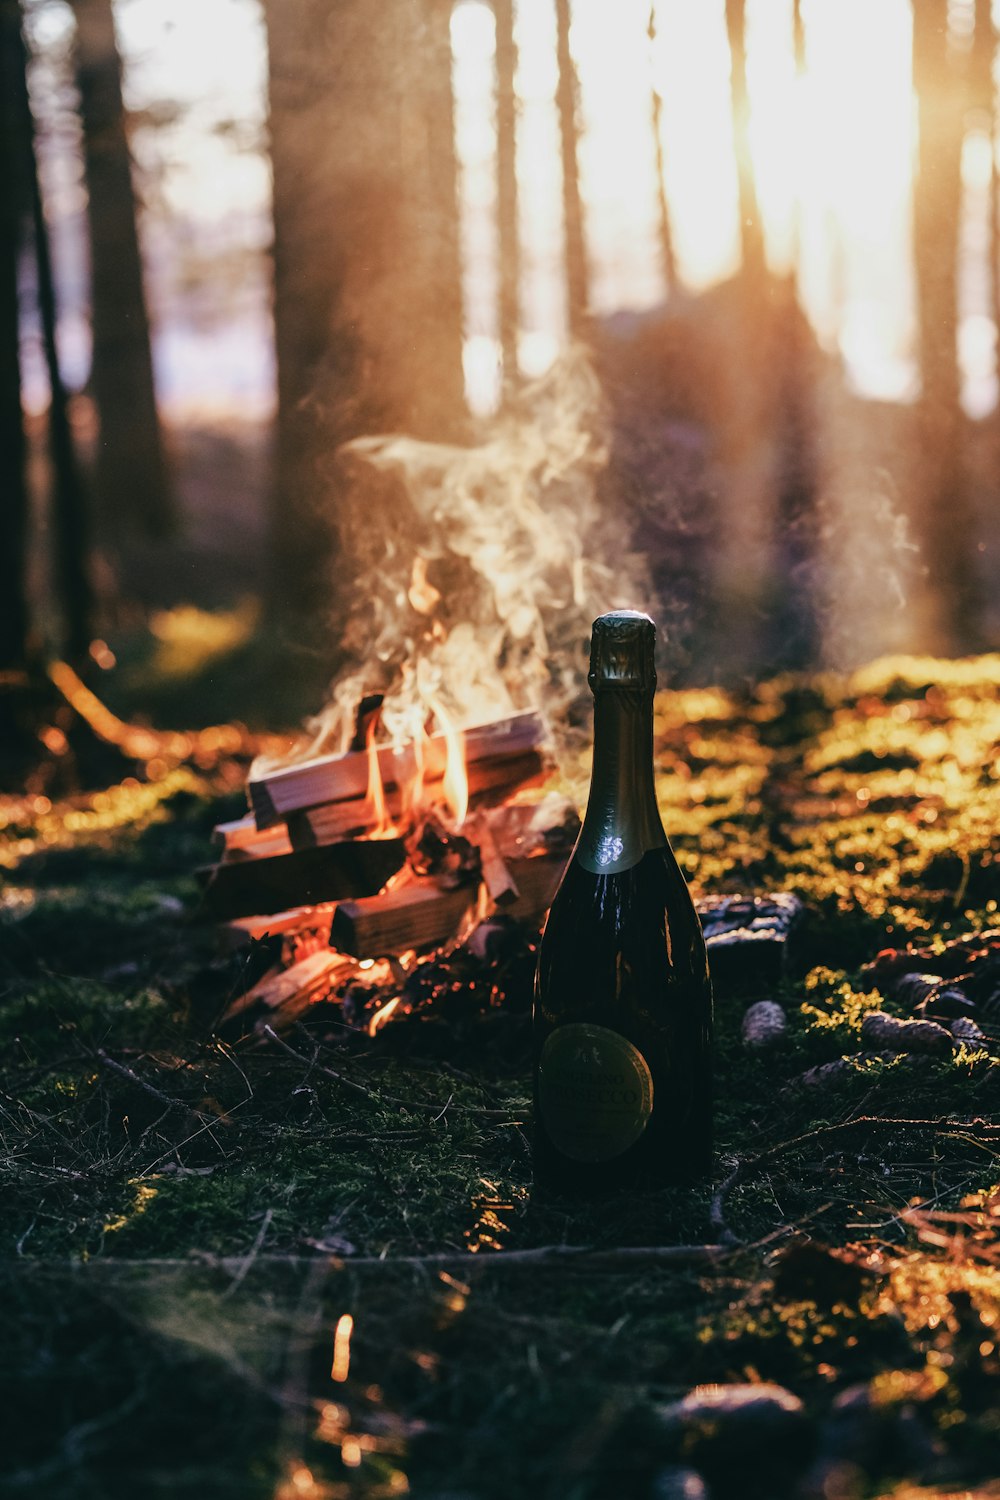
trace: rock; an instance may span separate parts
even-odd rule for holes
[[[673,1442],[677,1457],[704,1475],[714,1495],[718,1489],[719,1496],[760,1496],[772,1500],[808,1462],[814,1446],[813,1426],[799,1398],[783,1387],[766,1381],[744,1384],[708,1385],[695,1388],[681,1400],[656,1410],[665,1437]]]
[[[709,1500],[709,1492],[700,1474],[689,1468],[670,1466],[660,1471],[654,1479],[650,1492],[650,1500]]]
[[[861,1500],[866,1491],[867,1481],[863,1470],[851,1461],[823,1456],[819,1459],[808,1472],[800,1487],[796,1492],[797,1500]]]
[[[741,1033],[745,1045],[756,1050],[761,1050],[775,1045],[784,1035],[787,1025],[785,1013],[782,1007],[774,1001],[763,1000],[751,1005],[744,1014]]]
[[[933,1021],[919,1020],[901,1020],[882,1011],[873,1011],[865,1016],[861,1031],[862,1041],[870,1047],[897,1053],[919,1053],[942,1057],[951,1056],[956,1045],[955,1039],[947,1029]]]

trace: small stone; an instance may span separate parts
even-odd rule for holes
[[[921,1020],[901,1020],[881,1011],[867,1013],[863,1021],[861,1033],[863,1042],[872,1047],[898,1053],[922,1053],[942,1057],[952,1055],[956,1043],[950,1032],[936,1022]]]
[[[670,1466],[660,1471],[655,1477],[650,1492],[649,1500],[709,1500],[709,1492],[700,1474],[689,1468]]]
[[[746,1046],[755,1049],[762,1049],[775,1045],[784,1035],[787,1024],[785,1013],[782,1007],[774,1001],[763,1000],[750,1006],[743,1017],[741,1035]]]
[[[704,1475],[710,1487],[731,1491],[734,1479],[742,1481],[741,1493],[772,1496],[808,1463],[813,1450],[814,1430],[799,1398],[783,1387],[769,1382],[707,1386],[697,1387],[681,1400],[656,1410],[664,1435],[676,1444],[677,1455]]]

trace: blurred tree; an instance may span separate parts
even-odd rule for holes
[[[996,93],[995,72],[997,36],[992,17],[992,0],[975,0],[973,45],[970,72],[970,106],[977,113],[991,145],[988,270],[991,316],[1000,339],[1000,216],[1000,174],[997,169],[996,150]]]
[[[659,219],[659,235],[663,275],[668,292],[675,288],[678,281],[672,229],[665,180],[665,166],[662,133],[662,103],[660,94],[654,82],[651,90],[652,124],[654,138]],[[656,23],[655,4],[650,3],[647,32],[652,52],[656,39]]]
[[[16,137],[22,149],[31,211],[39,315],[49,386],[48,432],[52,470],[52,517],[55,546],[55,576],[63,628],[62,651],[72,663],[85,662],[92,636],[93,595],[90,578],[89,532],[86,497],[69,417],[68,395],[61,373],[57,343],[57,304],[46,219],[38,175],[34,127],[27,82],[28,52],[21,29],[16,33],[21,61],[14,78],[15,102],[23,126]]]
[[[301,617],[330,607],[330,497],[336,478],[331,459],[340,443],[358,435],[398,428],[436,439],[460,433],[465,417],[462,353],[462,313],[450,44],[450,0],[343,0],[333,8],[323,0],[264,0],[269,42],[270,129],[274,187],[274,307],[278,381],[277,455],[270,533],[273,608]]]
[[[20,376],[18,271],[20,249],[24,241],[27,198],[23,169],[24,153],[17,146],[24,120],[16,106],[22,61],[19,0],[0,0],[0,475],[3,487],[3,503],[0,507],[0,702],[6,706],[10,700],[3,690],[2,675],[26,667],[29,623],[25,575],[28,499],[25,466],[26,459]],[[5,725],[6,712],[0,709],[0,729]]]
[[[748,134],[749,120],[749,100],[746,71],[745,0],[726,0],[726,22],[731,61],[730,85],[734,148],[737,169],[742,265],[750,281],[759,281],[764,271],[764,243]]]
[[[568,315],[570,335],[575,338],[585,336],[589,301],[589,281],[583,210],[579,174],[579,83],[570,45],[571,15],[570,0],[555,0],[558,68],[557,103],[560,131],[563,190],[563,207]]]
[[[517,107],[515,87],[517,56],[514,34],[514,0],[493,0],[496,23],[497,153],[497,187],[499,254],[499,327],[505,386],[517,379],[519,313],[520,259],[516,154],[516,129]]]
[[[917,519],[924,561],[929,572],[926,607],[929,648],[944,651],[968,650],[977,641],[979,602],[974,558],[976,549],[968,481],[963,462],[964,425],[958,355],[959,232],[962,201],[961,157],[965,125],[965,88],[963,74],[948,38],[948,0],[913,0],[913,77],[918,116],[918,154],[914,201],[914,248],[921,378],[919,428],[922,451],[923,490]]]
[[[158,537],[170,531],[176,519],[155,398],[153,368],[121,78],[111,0],[71,0],[76,21],[75,62],[80,101],[88,207],[93,348],[90,381],[100,427],[95,462],[96,499],[110,537],[132,530]]]

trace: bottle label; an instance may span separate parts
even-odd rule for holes
[[[590,1024],[572,1023],[558,1027],[547,1039],[542,1049],[539,1071],[539,1100],[545,1128],[555,1147],[569,1158],[583,1162],[605,1162],[623,1153],[641,1137],[651,1115],[653,1102],[653,1081],[648,1065],[639,1050],[614,1030]]]

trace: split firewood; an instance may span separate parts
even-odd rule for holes
[[[222,1017],[222,1025],[247,1012],[258,1009],[270,1012],[280,1008],[288,1015],[291,1007],[301,1004],[311,1003],[332,986],[338,970],[344,966],[345,960],[341,955],[327,948],[312,954],[286,969],[270,972],[232,1003]]]
[[[871,1048],[898,1053],[921,1053],[936,1056],[952,1056],[956,1043],[950,1032],[936,1022],[923,1020],[902,1020],[881,1011],[873,1011],[864,1016],[861,1032],[862,1041]]]
[[[783,1008],[775,1002],[764,1000],[750,1006],[743,1017],[741,1033],[744,1044],[755,1050],[762,1050],[772,1046],[781,1040],[787,1028],[787,1021]]]
[[[432,881],[412,877],[376,897],[339,902],[331,928],[331,941],[336,948],[359,959],[373,958],[440,945],[454,938],[462,922],[479,898],[479,886],[444,890]],[[504,907],[506,914],[528,921],[538,921],[550,904],[566,863],[563,857],[542,856],[509,862],[508,867],[519,895]]]
[[[293,811],[287,814],[287,836],[292,847],[298,849],[325,845],[365,831],[372,823],[371,803],[363,796],[324,803],[320,806]],[[508,795],[540,778],[544,768],[543,760],[535,751],[527,754],[485,759],[467,766],[470,807],[487,803],[499,795]],[[384,791],[387,816],[394,821],[404,816],[404,794],[396,787]],[[425,793],[432,797],[443,786],[443,776],[424,781]]]
[[[351,751],[339,756],[323,756],[274,770],[251,768],[247,791],[259,829],[284,821],[290,812],[349,799],[364,799],[368,786],[370,769],[367,751]],[[508,719],[462,731],[463,751],[467,769],[484,760],[510,759],[538,751],[544,740],[544,727],[538,713],[525,712]],[[401,747],[383,746],[377,749],[379,771],[386,790],[414,783],[418,769],[414,745]],[[422,769],[426,781],[442,780],[447,764],[447,741],[443,733],[429,737],[421,749]]]
[[[306,849],[262,859],[223,862],[204,871],[202,914],[218,920],[284,911],[295,906],[373,895],[401,868],[405,859],[405,844],[399,839],[343,841],[320,849]]]
[[[480,817],[467,832],[478,846],[480,854],[482,878],[491,899],[497,907],[507,906],[516,901],[520,893],[507,863],[501,855],[492,831],[488,817]]]
[[[284,824],[278,824],[266,829],[258,829],[252,814],[240,819],[217,825],[212,831],[212,843],[222,849],[221,860],[225,862],[249,858],[262,858],[291,852],[292,846],[287,829]]]
[[[373,958],[441,944],[454,937],[463,919],[478,898],[478,887],[462,887],[444,891],[432,881],[414,878],[375,898],[341,901],[336,908],[331,929],[331,942],[337,949],[358,959]]]
[[[306,935],[314,932],[328,941],[334,907],[333,903],[322,903],[315,905],[303,906],[270,915],[255,915],[238,918],[219,924],[219,935],[222,946],[229,949],[238,949],[268,937]]]

